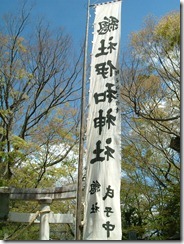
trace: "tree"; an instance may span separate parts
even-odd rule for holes
[[[132,59],[122,63],[122,76],[123,84],[122,95],[124,99],[131,107],[134,112],[137,116],[148,120],[153,123],[153,126],[170,136],[170,146],[179,152],[180,131],[179,130],[180,108],[180,18],[179,13],[175,12],[164,16],[157,25],[154,20],[149,18],[145,23],[145,28],[137,33],[132,33],[131,42],[131,55]],[[177,145],[173,147],[174,141]]]
[[[176,227],[170,229],[178,235],[180,218],[179,210],[180,198],[180,192],[178,191],[180,187],[180,172],[172,163],[168,171],[168,159],[164,157],[163,152],[153,147],[145,140],[136,133],[132,133],[128,136],[123,138],[123,146],[122,153],[123,157],[122,164],[122,171],[123,175],[122,182],[121,193],[122,211],[123,235],[126,240],[129,231],[136,231],[138,239],[160,239],[162,240],[170,238],[172,234],[171,230],[164,234],[164,228],[169,228],[169,224]],[[175,210],[172,215],[169,211],[173,211],[173,207]],[[172,203],[175,207],[171,206]]]
[[[128,193],[122,185],[122,194],[129,194],[131,200],[125,204],[122,197],[122,203],[129,207],[123,211],[123,216],[129,216],[129,226],[124,225],[129,229],[134,228],[138,225],[141,229],[137,229],[139,238],[158,239],[162,240],[175,238],[179,238],[180,206],[179,208],[180,190],[180,127],[179,125],[180,113],[180,30],[179,13],[170,13],[157,22],[153,19],[148,18],[143,29],[136,33],[132,33],[129,54],[124,56],[122,60],[121,77],[122,83],[121,96],[122,94],[123,138],[122,148],[123,160],[122,164],[123,174],[127,179],[131,187]],[[139,216],[142,222],[135,222],[135,219]],[[176,210],[171,214],[173,208]]]
[[[4,17],[4,28],[0,33],[0,95],[0,159],[1,163],[0,170],[2,178],[10,180],[17,170],[24,166],[30,157],[40,150],[45,150],[45,160],[37,165],[38,178],[35,182],[39,183],[47,168],[62,161],[76,143],[78,122],[74,102],[80,97],[77,93],[80,89],[80,76],[81,66],[80,62],[82,51],[78,58],[72,57],[71,38],[61,30],[53,32],[42,21],[38,22],[30,35],[27,34],[27,26],[30,18],[31,10],[28,11],[25,3],[16,17],[11,15]],[[63,142],[63,146],[67,146],[64,154],[59,156],[52,161],[48,161],[49,148],[57,144],[59,140]]]
[[[80,83],[82,65],[81,67],[82,48],[77,57],[75,56],[70,36],[61,29],[54,31],[42,19],[34,25],[26,0],[20,8],[19,12],[14,15],[7,15],[2,22],[3,26],[0,30],[0,186],[12,186],[22,188],[53,187],[76,182],[76,171],[78,144],[78,130],[79,118],[78,114]],[[23,240],[38,239],[39,233],[38,227],[34,225],[27,227],[26,224],[21,224],[2,222],[0,226],[0,240],[7,234],[9,239]],[[21,212],[35,212],[39,209],[38,202],[10,201],[10,211]],[[75,207],[75,202],[70,200],[57,203],[53,202],[51,208],[53,212],[74,213]],[[67,225],[63,225],[56,228],[62,228],[66,233],[65,238],[69,239],[73,239],[73,234],[71,226]],[[57,239],[62,238],[53,232],[50,236]],[[23,228],[30,231],[19,232]],[[32,22],[33,26],[28,25]]]

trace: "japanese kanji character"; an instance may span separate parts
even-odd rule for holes
[[[118,25],[119,21],[118,19],[112,16],[111,15],[108,19],[105,15],[104,20],[105,21],[99,22],[100,29],[96,32],[98,32],[98,34],[102,35],[107,33],[108,31],[110,32],[115,30],[118,29]]]
[[[115,227],[115,225],[110,224],[110,221],[107,221],[106,224],[102,224],[102,226],[107,232],[107,237],[110,237],[110,231],[113,231]]]
[[[97,57],[98,57],[102,55],[107,55],[108,53],[112,53],[113,50],[115,50],[115,45],[116,47],[117,43],[113,43],[110,41],[114,38],[112,37],[110,37],[109,40],[109,46],[107,47],[105,47],[105,39],[103,39],[100,41],[101,45],[102,46],[98,48],[99,51],[101,51],[94,56]],[[109,51],[105,52],[106,49],[110,51],[108,52]]]
[[[101,162],[105,160],[105,157],[100,157],[100,154],[105,150],[100,148],[101,143],[100,139],[99,141],[97,141],[96,145],[96,149],[92,152],[97,155],[96,156],[96,157],[89,162],[92,164],[93,164],[98,161],[102,161]]]
[[[107,217],[110,217],[110,215],[108,214],[113,213],[112,208],[110,207],[105,207],[104,213],[105,212]]]
[[[102,75],[102,76],[104,79],[107,78],[108,71],[109,67],[106,67],[106,62],[102,63],[100,63],[95,65],[95,70],[96,68],[97,75]]]
[[[101,162],[105,160],[105,157],[100,156],[100,154],[104,151],[104,154],[107,155],[107,160],[108,162],[110,157],[113,158],[114,158],[112,154],[116,151],[115,150],[108,146],[105,146],[106,150],[105,152],[104,149],[101,149],[100,144],[101,146],[101,141],[99,141],[101,140],[97,141],[96,145],[96,149],[92,152],[97,155],[96,156],[96,157],[91,160],[90,163],[93,164],[96,162],[100,161]],[[106,141],[107,144],[110,144],[112,141],[111,137],[110,139],[109,137]]]
[[[98,104],[100,102],[105,102],[106,98],[106,92],[102,92],[104,93],[95,93],[94,96],[95,100],[95,104]]]
[[[119,72],[114,65],[113,65],[111,60],[106,61],[108,62],[100,63],[96,64],[95,67],[97,74],[98,75],[102,75],[102,76],[104,79],[108,78],[108,74],[109,72],[111,78],[113,75],[113,69],[114,71],[115,76],[118,72]]]
[[[105,102],[106,101],[106,97],[108,98],[108,102],[111,103],[113,99],[117,99],[117,90],[113,90],[112,87],[116,85],[109,83],[106,84],[107,90],[102,93],[96,93],[94,94],[95,104],[97,104],[101,102]]]
[[[111,189],[111,188],[110,184],[106,189],[107,191],[104,197],[103,198],[104,201],[107,197],[113,198],[114,196],[114,189]]]
[[[110,50],[109,51],[111,54],[113,50],[117,50],[115,48],[116,45],[117,47],[117,43],[113,43],[110,41],[114,38],[112,37],[109,38],[110,43],[109,41],[109,46],[106,48]]]
[[[99,191],[100,191],[100,186],[101,186],[99,182],[96,180],[96,183],[94,180],[93,183],[89,186],[91,186],[91,188],[89,192],[91,193],[89,194],[93,194]]]
[[[104,111],[100,109],[99,112],[99,117],[95,118],[94,121],[94,126],[95,128],[99,128],[99,135],[101,135],[103,125],[104,127],[107,122],[108,126],[108,129],[110,129],[110,125],[116,125],[114,124],[116,123],[112,122],[116,120],[116,117],[112,115],[111,116],[112,109],[110,108],[107,112],[106,118],[105,116],[102,116],[103,112]]]
[[[108,66],[109,64],[110,70],[109,68],[110,72],[110,77],[114,76],[113,75],[113,70],[116,71],[115,74],[118,74],[119,71],[118,71],[114,65],[113,65],[111,60],[108,60],[107,63]]]
[[[92,204],[91,211],[90,213],[97,213],[99,211],[99,207],[96,205],[98,205],[97,201],[95,204]]]
[[[98,57],[102,55],[106,55],[109,53],[104,51],[106,50],[104,49],[107,49],[107,47],[105,47],[105,39],[103,39],[99,42],[101,43],[101,47],[100,47],[97,49],[101,52],[99,53],[98,53],[94,56],[97,57]]]
[[[99,117],[95,118],[94,121],[94,126],[95,128],[99,127],[99,135],[101,135],[102,129],[102,128],[105,124],[106,117],[102,116],[103,111],[101,108],[99,111]]]
[[[106,156],[107,154],[107,160],[108,162],[110,157],[113,158],[114,158],[112,154],[116,151],[115,150],[108,146],[105,146],[106,150],[104,153]],[[112,141],[111,137],[110,139],[109,137],[106,141],[107,144],[110,144]]]
[[[106,94],[108,95],[106,95],[108,99],[108,101],[110,104],[113,99],[117,99],[117,90],[112,90],[112,87],[116,85],[109,83],[106,84],[107,89]]]
[[[107,112],[107,116],[105,117],[107,117],[106,121],[108,125],[108,129],[110,129],[110,125],[113,124],[111,125],[116,125],[114,124],[116,123],[112,122],[116,120],[116,117],[112,115],[111,116],[112,109],[110,108]]]

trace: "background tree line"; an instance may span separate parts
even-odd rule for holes
[[[121,74],[122,86],[121,92],[122,98],[122,114],[123,118],[122,141],[122,168],[124,177],[122,177],[122,213],[123,229],[124,239],[128,238],[127,233],[133,230],[137,235],[137,239],[154,239],[159,240],[176,239],[180,239],[180,14],[177,12],[172,12],[162,18],[158,21],[152,17],[148,17],[145,22],[143,29],[136,33],[132,33],[130,40],[130,48],[127,54],[124,54],[122,62]]]
[[[78,147],[78,134],[81,79],[82,61],[82,47],[80,54],[74,55],[71,37],[62,30],[55,31],[41,20],[30,27],[33,20],[31,16],[32,10],[26,3],[20,7],[20,11],[16,16],[8,15],[4,17],[0,31],[0,186],[11,186],[24,188],[33,187],[51,187],[68,183],[76,183],[76,174]],[[121,55],[121,73],[122,133],[122,185],[121,190],[123,239],[131,239],[130,233],[136,233],[136,239],[160,240],[179,239],[180,233],[180,14],[173,11],[159,20],[154,17],[147,18],[144,28],[136,33],[132,33],[128,52]],[[24,224],[0,223],[0,240],[6,235],[13,239],[15,233],[25,226]],[[27,203],[11,201],[11,211],[24,212],[34,212],[39,207],[37,203]],[[52,211],[65,213],[70,212],[75,213],[75,201],[65,201],[54,203],[51,206]],[[63,225],[61,230],[59,225],[57,233],[52,233],[51,239],[73,239],[73,226]],[[39,231],[37,226],[31,226],[29,232],[25,232],[18,236],[16,240],[37,240]]]
[[[78,129],[79,119],[78,119],[81,82],[81,66],[82,46],[80,52],[77,56],[72,46],[72,41],[70,36],[63,29],[55,30],[50,27],[45,20],[41,19],[35,22],[32,15],[32,7],[29,6],[28,2],[24,1],[20,7],[18,12],[13,15],[7,14],[3,19],[1,23],[0,36],[0,186],[10,186],[24,188],[38,188],[60,186],[74,182],[77,164],[76,155],[78,151]],[[39,232],[38,226],[32,226],[32,232],[24,232],[17,236],[16,235],[25,224],[0,223],[0,239],[7,238],[28,239],[38,240]],[[35,212],[39,207],[37,203],[11,201],[10,206],[10,211],[25,212]],[[72,209],[75,209],[75,203],[69,203],[65,201],[58,204],[52,204],[52,211],[65,213]],[[65,225],[63,231],[69,228],[69,235],[72,229]],[[60,239],[59,231],[55,236]],[[55,237],[51,235],[51,238],[55,239]]]

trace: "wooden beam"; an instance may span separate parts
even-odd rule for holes
[[[46,193],[48,194],[44,193],[14,193],[10,194],[10,199],[13,200],[25,200],[30,201],[28,200],[33,201],[38,200],[43,197],[48,197],[52,199],[53,200],[61,200],[72,199],[76,198],[76,192],[66,192],[64,193]]]
[[[74,219],[73,214],[55,214],[52,212],[51,212],[47,215],[49,215],[49,223],[57,224],[62,223],[62,224],[67,223],[74,223]],[[35,214],[36,213],[23,213],[9,212],[8,219],[8,221],[12,222],[27,223],[28,223],[34,218]],[[40,214],[34,221],[33,223],[38,224],[40,223]]]
[[[74,223],[74,219],[73,214],[55,214],[51,212],[50,214],[49,212],[49,223],[68,223],[72,224]]]
[[[34,218],[35,214],[36,213],[23,213],[9,212],[8,219],[9,222],[27,223],[28,223]],[[37,216],[37,217],[34,221],[33,223],[38,224],[40,223],[40,216]]]
[[[9,198],[12,200],[28,200],[33,201],[41,199],[39,198],[47,197],[51,198],[53,200],[61,200],[72,199],[76,198],[76,185],[68,185],[68,186],[48,188],[43,188],[45,189],[39,188],[20,188],[4,187],[0,187],[0,195],[3,194],[9,194]]]

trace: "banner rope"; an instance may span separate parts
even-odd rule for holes
[[[6,238],[3,240],[15,240],[15,237],[16,239],[19,235],[20,237],[20,234],[30,226],[31,226],[38,216],[42,213],[48,213],[51,211],[49,210],[50,211],[46,210],[39,211],[41,210],[37,211],[30,221],[29,221],[28,225],[27,225],[21,229],[11,235],[10,235]]]

